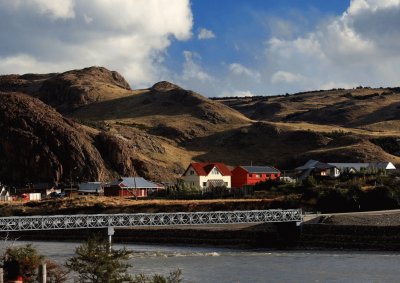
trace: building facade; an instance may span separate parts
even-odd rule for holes
[[[182,177],[183,181],[186,186],[193,187],[199,189],[205,190],[210,189],[217,187],[224,187],[231,188],[231,172],[225,164],[221,163],[199,163],[195,162],[190,164],[184,173]]]
[[[279,180],[281,173],[279,170],[273,167],[265,166],[237,166],[232,172],[232,187],[237,188],[242,188],[245,186],[252,186],[260,182],[263,182],[269,180]]]

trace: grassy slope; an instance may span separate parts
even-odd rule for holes
[[[396,121],[381,121],[396,116],[395,109],[400,97],[397,93],[388,89],[370,89],[340,90],[306,93],[292,96],[259,98],[231,99],[220,101],[211,101],[193,92],[185,92],[180,89],[176,92],[170,90],[163,92],[146,89],[136,91],[130,95],[107,101],[88,105],[71,114],[73,117],[106,122],[114,132],[128,138],[130,132],[138,129],[145,132],[153,139],[157,140],[167,151],[162,154],[143,154],[142,159],[156,159],[166,166],[177,162],[182,169],[192,160],[212,160],[225,162],[233,166],[241,164],[271,164],[290,169],[309,158],[318,158],[344,162],[351,161],[388,160],[400,164],[400,158],[392,155],[368,140],[375,138],[400,136]],[[343,137],[332,137],[331,132],[345,133],[354,138],[343,141]]]

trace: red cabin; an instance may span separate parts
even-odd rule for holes
[[[232,172],[232,187],[237,188],[242,188],[247,185],[254,185],[260,182],[270,180],[279,180],[281,174],[279,170],[273,167],[265,166],[237,166]]]
[[[110,184],[105,186],[104,191],[104,196],[122,196],[127,197],[125,196],[147,197],[149,191],[157,191],[160,189],[164,189],[162,185],[149,181],[141,177],[122,177],[121,179]]]

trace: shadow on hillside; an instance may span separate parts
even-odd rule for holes
[[[174,116],[178,117],[185,114],[213,123],[222,122],[227,122],[240,119],[235,116],[241,116],[236,111],[221,103],[209,100],[196,93],[182,89],[174,89],[172,90],[160,92],[152,90],[148,92],[96,103],[84,106],[71,113],[70,116],[82,119],[101,120],[126,119],[131,118],[138,118],[159,115]]]
[[[305,152],[326,146],[326,142],[323,136],[317,133],[308,131],[296,131],[282,132],[274,126],[262,123],[256,123],[249,126],[240,128],[190,140],[181,145],[186,149],[191,151],[206,152],[203,154],[198,155],[193,158],[196,161],[224,162],[229,165],[243,165],[247,164],[262,165],[268,165],[291,168],[301,164],[296,160],[298,155]]]

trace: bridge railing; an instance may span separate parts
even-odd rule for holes
[[[69,229],[81,229],[94,228],[148,226],[188,225],[227,224],[252,223],[275,222],[292,222],[301,223],[303,218],[301,209],[295,209],[283,210],[278,209],[274,210],[260,210],[238,211],[193,212],[161,213],[116,214],[71,215],[37,216],[0,217],[0,231],[50,230]]]

